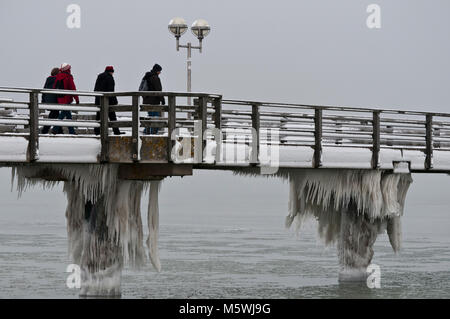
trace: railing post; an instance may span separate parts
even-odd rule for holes
[[[426,152],[425,169],[431,169],[433,166],[433,115],[431,114],[426,114],[426,126],[425,124],[426,130]]]
[[[315,125],[315,132],[314,136],[315,136],[314,157],[313,166],[314,168],[318,168],[322,165],[321,161],[322,149],[322,109],[320,108],[316,108],[315,111],[314,123]]]
[[[135,162],[139,161],[139,122],[140,124],[139,117],[139,96],[137,95],[133,95],[132,98],[132,160]]]
[[[222,123],[221,119],[222,109],[222,99],[220,98],[215,98],[213,104],[214,102],[214,109],[215,111],[214,116],[214,120],[215,128],[221,130]]]
[[[108,162],[109,160],[109,139],[108,135],[109,126],[108,122],[109,108],[109,97],[107,96],[101,96],[100,115],[100,127],[101,149],[101,162]]]
[[[376,169],[380,167],[379,159],[380,145],[380,111],[373,111],[372,132],[372,143],[373,141],[372,149],[372,169]]]
[[[251,163],[253,164],[257,164],[259,160],[260,148],[260,121],[259,104],[253,104],[252,107],[252,127],[256,133],[255,137],[253,133],[252,135],[252,150]],[[255,140],[257,141],[253,141],[253,138],[257,139]]]
[[[172,133],[176,128],[176,97],[172,95],[168,95],[168,133],[167,146],[167,150],[168,162],[172,162],[171,154],[172,152],[173,142],[171,136],[172,138]]]
[[[29,129],[30,135],[29,133],[28,156],[28,161],[33,162],[38,159],[39,139],[39,119],[38,96],[38,92],[31,92],[29,96]]]
[[[206,97],[201,96],[200,98],[199,96],[199,102],[198,109],[199,119],[201,122],[201,132],[199,132],[199,136],[198,136],[201,147],[201,152],[199,155],[199,162],[201,163],[203,162],[203,158],[204,150],[206,146],[206,140],[203,139],[203,136],[206,130],[207,126],[207,101]]]

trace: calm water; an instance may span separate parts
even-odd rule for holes
[[[381,267],[381,289],[372,289],[358,285],[343,286],[337,283],[337,255],[334,247],[325,248],[317,238],[313,221],[305,226],[300,236],[284,229],[284,218],[287,213],[288,185],[277,180],[236,177],[228,173],[210,172],[198,172],[195,177],[176,178],[168,179],[163,185],[160,196],[160,252],[162,272],[157,274],[149,265],[139,271],[126,269],[123,276],[122,291],[124,298],[347,298],[351,297],[374,298],[450,298],[450,197],[444,195],[450,186],[450,176],[413,176],[415,181],[408,195],[403,225],[404,232],[403,252],[396,256],[389,245],[387,235],[380,235],[375,246],[374,262]],[[65,199],[60,188],[44,192],[37,188],[30,190],[18,201],[16,192],[10,192],[9,170],[0,168],[0,198],[2,202],[0,216],[0,298],[78,298],[78,291],[66,288],[67,244],[64,213]],[[148,201],[144,198],[143,209]]]

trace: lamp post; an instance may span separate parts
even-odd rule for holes
[[[172,19],[169,23],[168,28],[171,33],[175,36],[176,40],[176,48],[178,52],[180,48],[187,48],[187,92],[191,92],[191,63],[192,49],[198,49],[201,54],[202,50],[202,42],[204,38],[210,33],[210,26],[206,20],[200,19],[195,20],[191,27],[192,33],[198,38],[199,42],[199,46],[193,46],[190,41],[185,45],[179,44],[179,38],[187,31],[188,27],[184,19],[179,17]],[[190,107],[191,104],[191,97],[188,97],[187,102]]]

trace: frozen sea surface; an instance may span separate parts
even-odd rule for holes
[[[160,253],[162,272],[157,274],[150,265],[140,270],[125,269],[122,284],[122,298],[382,298],[450,298],[450,199],[445,194],[450,185],[450,177],[444,175],[439,177],[417,176],[408,196],[403,223],[403,251],[398,255],[393,254],[386,235],[380,235],[375,245],[375,255],[373,262],[381,267],[381,289],[370,289],[361,284],[339,285],[337,280],[338,274],[337,255],[334,247],[325,248],[316,235],[316,226],[313,221],[306,225],[299,236],[284,228],[284,219],[287,213],[288,185],[277,180],[233,176],[229,173],[209,172],[195,172],[196,177],[172,178],[163,183],[160,197]],[[18,201],[16,192],[10,192],[9,170],[1,168],[0,198],[2,203],[0,214],[0,298],[78,298],[78,290],[66,288],[68,258],[64,211],[65,199],[60,187],[48,192],[37,188],[30,190]],[[142,206],[146,207],[146,197]]]

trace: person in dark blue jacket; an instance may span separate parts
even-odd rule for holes
[[[114,92],[115,88],[115,81],[113,76],[114,72],[114,66],[107,66],[104,72],[99,74],[95,84],[94,91],[107,92]],[[112,96],[108,98],[109,105],[117,105],[118,101],[116,96]],[[116,113],[113,111],[109,111],[109,117],[110,121],[117,121]],[[118,135],[125,134],[125,132],[122,132],[116,127],[113,128],[114,135]],[[95,104],[100,106],[100,98],[98,95],[95,99]],[[100,135],[100,128],[93,128],[96,135]],[[100,112],[97,112],[96,116],[96,120],[99,121],[100,119]]]
[[[159,64],[155,64],[150,72],[147,72],[143,78],[139,90],[142,91],[162,91],[162,85],[159,76],[162,70],[162,68]],[[164,96],[143,96],[143,104],[158,105],[165,105],[165,100]],[[157,134],[159,130],[158,128],[150,128],[146,127],[143,133],[147,135],[150,134]],[[161,112],[155,111],[151,112],[148,112],[149,117],[153,118],[161,116]]]
[[[44,85],[44,89],[53,89],[54,87],[56,76],[60,71],[60,69],[58,68],[53,68],[51,72],[51,75],[47,78],[45,83]],[[53,94],[43,93],[42,96],[42,103],[49,104],[57,104],[57,95]],[[58,118],[59,114],[59,110],[51,110],[48,117],[50,119],[54,119]],[[44,126],[41,133],[44,134],[48,134],[50,127],[51,126]]]

